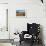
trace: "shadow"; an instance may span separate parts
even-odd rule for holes
[[[43,31],[44,31],[43,28],[42,24],[41,26],[40,24],[40,37],[42,46],[45,46],[44,43]]]

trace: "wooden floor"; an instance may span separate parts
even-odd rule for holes
[[[31,42],[30,44],[28,43],[22,42],[21,45],[18,46],[31,46]],[[44,46],[41,44],[35,44],[32,46]]]

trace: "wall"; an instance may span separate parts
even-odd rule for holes
[[[8,0],[0,0],[0,3],[8,3]]]

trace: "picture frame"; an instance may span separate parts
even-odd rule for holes
[[[25,14],[25,10],[16,10],[16,17],[25,17],[26,15]]]

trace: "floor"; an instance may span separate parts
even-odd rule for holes
[[[0,43],[0,46],[12,46],[11,43]]]
[[[17,46],[15,45],[10,44],[12,43],[0,43],[0,46]],[[18,44],[16,45],[19,46],[31,46],[29,43],[23,42],[20,44],[22,45]],[[35,44],[37,45],[34,44],[33,46],[43,46],[41,44],[39,45]]]
[[[22,44],[18,46],[31,46],[29,43],[22,42]],[[41,44],[35,44],[33,46],[44,46]]]

